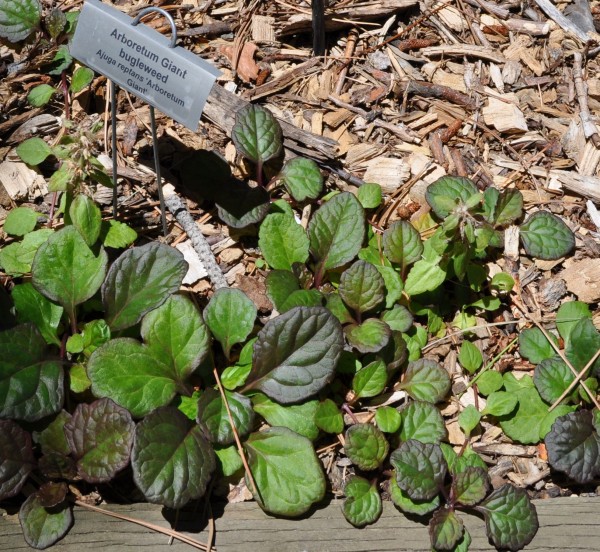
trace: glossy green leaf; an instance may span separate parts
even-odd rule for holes
[[[442,508],[434,513],[429,523],[429,532],[432,546],[434,550],[455,550],[457,544],[463,536],[464,531],[464,527],[463,523],[454,510]]]
[[[401,305],[396,305],[390,310],[382,312],[381,320],[385,322],[393,331],[406,332],[410,329],[413,323],[413,316],[407,308]]]
[[[428,359],[422,359],[412,362],[410,362],[403,378],[400,388],[405,390],[413,399],[432,403],[436,403],[444,400],[450,389],[451,382],[447,371],[436,362]]]
[[[521,191],[514,189],[509,189],[499,192],[496,188],[490,187],[484,191],[484,203],[486,212],[485,217],[487,221],[495,226],[506,226],[517,220],[523,214],[523,197]]]
[[[57,335],[57,331],[63,312],[63,308],[49,300],[35,289],[30,282],[15,285],[12,291],[12,297],[17,313],[17,322],[24,323],[30,322],[35,324],[48,344],[60,345],[60,340]]]
[[[74,72],[71,80],[70,89],[72,93],[78,93],[86,87],[91,83],[94,77],[94,72],[90,69],[86,67],[78,67]]]
[[[431,500],[417,500],[410,497],[407,492],[401,489],[398,485],[396,476],[394,471],[394,475],[389,482],[389,488],[390,496],[394,504],[404,513],[413,515],[424,516],[440,507],[440,497],[436,494]]]
[[[383,278],[385,286],[385,309],[392,309],[401,298],[404,287],[404,284],[398,271],[394,268],[386,266],[375,265],[377,270]]]
[[[34,258],[32,266],[32,282],[35,288],[49,299],[62,305],[71,318],[77,305],[82,303],[94,295],[101,286],[105,276],[108,260],[106,252],[102,249],[97,253],[90,249],[79,232],[72,226],[67,226],[55,233],[44,243],[40,246]]]
[[[383,361],[378,359],[357,371],[352,381],[352,389],[358,398],[365,398],[377,396],[382,392],[385,387],[387,380],[387,372],[386,365]]]
[[[199,424],[206,428],[207,434],[212,442],[224,445],[234,443],[235,439],[227,409],[220,393],[214,389],[208,387],[199,398],[197,405],[198,414],[197,420]],[[254,421],[254,413],[250,399],[238,393],[225,391],[228,406],[231,413],[238,436],[242,437],[250,432]]]
[[[323,178],[317,164],[312,160],[301,157],[296,157],[287,161],[284,165],[279,175],[284,185],[290,194],[296,201],[301,202],[308,198],[311,199],[317,199],[322,190],[323,186]]]
[[[291,293],[286,299],[281,306],[280,314],[297,307],[320,307],[323,303],[323,294],[319,291],[315,289],[306,290],[302,289],[303,290],[297,290]]]
[[[369,471],[374,470],[380,467],[387,456],[389,449],[389,444],[382,431],[372,424],[364,423],[350,425],[345,434],[345,440],[344,449],[347,456],[356,466],[362,470]]]
[[[403,408],[400,412],[402,419],[400,437],[402,441],[417,440],[423,443],[438,443],[446,437],[446,430],[444,421],[438,409],[429,402],[413,401]]]
[[[106,314],[106,319],[112,331],[120,330],[137,324],[146,313],[162,305],[170,295],[178,291],[189,266],[179,251],[172,247],[155,242],[126,250],[112,265],[102,286],[102,298]]]
[[[81,364],[74,364],[69,371],[69,382],[70,390],[74,393],[83,393],[91,387],[91,382],[88,377],[85,366]]]
[[[376,183],[366,183],[359,187],[357,195],[362,206],[366,209],[376,209],[381,203],[383,198],[382,195],[382,190],[380,185]]]
[[[285,427],[313,441],[319,436],[319,429],[315,422],[317,409],[319,408],[319,402],[315,400],[308,401],[297,405],[280,405],[262,394],[257,394],[252,397],[252,404],[255,411],[265,419],[270,426],[274,426]]]
[[[323,499],[327,487],[322,466],[309,440],[284,427],[273,427],[264,431],[252,434],[244,444],[250,469],[258,488],[258,496],[253,496],[264,510],[275,515],[290,516],[299,516],[306,512],[313,504]],[[247,481],[248,486],[252,491],[252,485]]]
[[[581,318],[591,318],[592,314],[588,305],[589,304],[579,301],[569,301],[562,304],[559,308],[556,314],[556,326],[561,337],[568,343],[571,331]]]
[[[120,407],[111,400],[106,398],[97,400],[90,404],[80,403],[75,410],[72,417],[64,426],[65,434],[74,458],[77,463],[77,471],[84,480],[91,483],[100,483],[107,482],[114,478],[116,474],[128,465],[133,439],[135,425],[128,411]]]
[[[356,312],[362,313],[374,310],[384,301],[385,295],[385,285],[384,280],[377,269],[371,264],[362,260],[358,260],[351,265],[341,276],[338,291],[340,296],[347,305]]]
[[[509,274],[503,273],[496,273],[492,278],[490,284],[491,288],[500,292],[504,292],[509,293],[514,287],[515,283],[513,278]]]
[[[31,272],[31,267],[35,254],[40,246],[55,232],[49,229],[41,229],[29,233],[25,235],[22,241],[10,244],[0,248],[0,265],[5,273],[12,276],[18,277],[24,274]]]
[[[27,207],[17,207],[9,212],[4,222],[4,230],[7,234],[15,236],[22,236],[34,230],[35,226],[36,226],[39,213]]]
[[[205,493],[207,485],[216,466],[215,455],[211,446],[204,436],[201,427],[190,420],[176,408],[164,407],[155,410],[138,423],[135,430],[135,438],[131,456],[134,481],[149,502],[161,504],[174,509],[181,508],[189,501],[201,497]]]
[[[519,348],[520,354],[534,364],[538,364],[544,360],[550,358],[555,355],[555,351],[551,344],[539,328],[536,327],[522,330],[519,335]]]
[[[41,107],[47,104],[51,100],[53,96],[57,91],[55,88],[47,84],[41,84],[31,89],[27,97],[28,102],[34,107]]]
[[[217,290],[204,310],[204,318],[212,334],[220,343],[227,357],[229,357],[232,346],[245,340],[253,329],[257,313],[256,305],[239,289],[222,288]]]
[[[79,194],[72,202],[69,209],[69,215],[73,225],[81,234],[88,246],[92,247],[99,237],[102,220],[100,209],[90,197],[84,194]]]
[[[461,411],[458,417],[458,422],[460,427],[464,433],[469,437],[473,431],[477,426],[481,418],[481,413],[473,405],[469,405],[462,411]]]
[[[297,307],[269,321],[259,333],[254,347],[253,366],[247,382],[247,387],[259,390],[278,402],[286,404],[304,400],[319,391],[331,380],[343,346],[343,337],[340,324],[327,309],[320,307]]]
[[[48,192],[55,192],[68,191],[70,184],[74,177],[74,170],[67,164],[64,163],[53,173],[48,182]]]
[[[344,192],[333,197],[317,210],[309,223],[308,230],[310,242],[310,249],[313,255],[324,271],[341,266],[354,259],[362,245],[365,231],[364,224],[364,210],[354,195],[348,192]]]
[[[0,420],[0,502],[19,493],[34,466],[35,462],[30,434],[21,428],[18,424],[11,420]]]
[[[220,446],[215,446],[214,451],[216,456],[217,464],[224,477],[228,477],[234,474],[243,468],[243,463],[239,453],[235,445],[234,445],[224,447]]]
[[[575,247],[575,236],[568,226],[558,217],[547,211],[538,211],[529,217],[520,227],[520,238],[527,253],[532,256],[540,259],[549,260],[558,259],[567,255]]]
[[[111,340],[94,351],[89,360],[87,368],[94,395],[98,397],[109,397],[139,418],[155,408],[168,404],[177,393],[192,394],[186,385],[186,381],[208,352],[210,340],[208,332],[194,304],[184,296],[174,295],[160,307],[147,314],[142,321],[141,332],[144,344],[132,338],[119,338]]]
[[[438,217],[443,219],[451,213],[459,203],[464,203],[471,197],[479,192],[471,180],[462,177],[454,176],[445,176],[440,178],[428,186],[425,196],[427,202]]]
[[[291,294],[300,290],[298,279],[293,273],[287,270],[273,270],[268,273],[266,280],[267,295],[279,312],[285,312],[282,307]]]
[[[344,489],[346,497],[344,501],[342,509],[344,516],[350,523],[356,527],[362,527],[375,522],[379,519],[383,508],[381,498],[377,489],[376,481],[371,482],[361,477],[354,475],[349,478]]]
[[[384,231],[383,238],[383,246],[386,257],[391,261],[402,266],[403,269],[410,264],[417,262],[420,259],[423,252],[423,244],[419,233],[408,221],[396,221]]]
[[[503,385],[503,381],[502,374],[496,371],[492,370],[487,371],[482,373],[477,379],[477,387],[480,394],[484,396],[488,396],[492,393],[501,389]]]
[[[509,415],[514,410],[518,403],[517,396],[512,393],[510,393],[503,391],[497,391],[490,394],[487,398],[487,403],[485,407],[481,412],[482,415],[491,415],[496,417]]]
[[[38,27],[41,17],[42,6],[38,0],[0,0],[0,37],[6,38],[11,42],[17,42],[23,40]]]
[[[463,342],[459,351],[458,360],[461,366],[470,373],[472,374],[478,370],[483,363],[483,358],[481,353],[477,346],[470,342],[465,340]]]
[[[52,154],[52,150],[48,144],[43,139],[36,137],[25,140],[15,149],[20,158],[26,163],[30,165],[37,165],[43,162],[46,158]]]
[[[331,399],[325,399],[324,401],[320,402],[316,410],[314,420],[317,427],[327,433],[339,434],[342,433],[344,426],[344,422],[343,417],[339,408]]]
[[[138,235],[136,231],[126,224],[112,219],[107,221],[102,222],[100,234],[100,238],[104,246],[118,249],[125,248],[134,243]]]
[[[384,348],[389,341],[392,332],[388,325],[384,322],[375,318],[370,318],[359,324],[352,324],[344,327],[344,332],[349,344],[362,353],[377,352]]]
[[[390,462],[395,469],[398,486],[408,494],[410,498],[418,500],[430,500],[440,492],[447,470],[447,466],[439,445],[431,443],[424,443],[411,439],[401,444],[390,456]]]
[[[19,511],[19,519],[25,540],[29,546],[38,549],[44,549],[53,545],[67,534],[73,523],[73,517],[70,505],[66,502],[52,509],[45,508],[42,504],[37,494],[37,492],[29,496],[22,505]]]
[[[535,507],[528,498],[525,489],[519,489],[507,484],[492,492],[489,497],[475,508],[484,515],[488,536],[497,548],[508,549],[514,551],[519,550],[532,541],[538,528],[538,520]]]
[[[405,291],[408,295],[413,296],[429,291],[434,291],[443,283],[446,278],[446,271],[440,267],[438,263],[422,259],[416,262],[408,273],[405,283]]]
[[[292,270],[293,263],[305,263],[308,258],[309,250],[309,241],[305,231],[301,225],[297,223],[293,216],[280,213],[274,213],[267,216],[261,224],[259,232],[259,246],[266,261],[272,268],[282,270]]]
[[[63,381],[64,377],[61,361],[46,359],[47,344],[37,328],[29,323],[0,332],[0,418],[9,418],[28,421],[35,421],[60,411],[62,407],[64,395]]]
[[[378,428],[385,433],[394,433],[399,430],[401,423],[401,416],[397,409],[389,406],[384,406],[376,409],[375,420]]]
[[[565,347],[565,356],[571,363],[575,370],[579,371],[583,369],[600,348],[600,333],[590,318],[585,317],[578,321],[571,330],[568,341]],[[597,358],[594,362],[591,369],[592,373],[596,375],[600,374],[600,358]]]
[[[282,148],[282,133],[280,125],[270,111],[258,105],[250,104],[237,111],[235,117],[235,123],[232,129],[232,139],[238,152],[245,157],[256,163],[262,164],[270,159],[279,155]]]
[[[476,467],[469,467],[462,471],[456,474],[453,479],[453,483],[456,500],[463,505],[472,506],[484,499],[488,491],[489,482],[486,468]]]
[[[534,383],[542,399],[552,405],[569,386],[574,381],[574,375],[563,360],[557,355],[543,360],[536,368],[534,374]],[[567,395],[566,400],[570,399]]]
[[[555,469],[563,472],[579,483],[588,483],[595,479],[600,473],[600,437],[594,424],[593,415],[589,410],[583,410],[569,413],[556,419],[545,439],[550,465]]]

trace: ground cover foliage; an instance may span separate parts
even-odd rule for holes
[[[158,239],[141,239],[132,227],[105,214],[93,197],[100,185],[112,186],[95,151],[100,124],[81,129],[66,121],[60,139],[50,144],[38,136],[21,141],[15,152],[30,167],[52,166],[47,188],[60,198],[50,222],[29,206],[11,208],[2,225],[7,238],[0,250],[3,283],[0,343],[0,500],[17,504],[25,539],[33,548],[48,548],[71,529],[73,500],[92,491],[106,492],[117,483],[134,496],[175,509],[209,496],[222,482],[247,488],[266,513],[295,518],[320,505],[328,491],[343,496],[342,514],[356,528],[377,522],[383,499],[390,498],[402,514],[420,516],[428,526],[434,550],[468,550],[471,539],[459,513],[467,509],[483,515],[489,540],[498,549],[520,550],[533,539],[539,524],[526,485],[500,484],[487,473],[494,460],[475,449],[484,432],[496,432],[508,443],[539,446],[553,470],[582,485],[600,476],[600,415],[597,406],[600,340],[588,303],[564,301],[551,319],[539,323],[524,305],[522,284],[505,248],[508,233],[519,236],[523,258],[552,261],[574,254],[576,236],[563,218],[543,208],[527,213],[519,188],[479,187],[468,177],[444,175],[426,187],[428,212],[413,221],[403,217],[381,228],[372,217],[386,200],[378,183],[365,183],[351,192],[326,183],[324,173],[313,159],[285,156],[281,125],[269,110],[253,103],[236,112],[231,136],[239,161],[234,168],[219,152],[200,149],[189,152],[177,171],[183,188],[198,205],[213,204],[220,224],[253,238],[271,312],[262,314],[250,294],[232,286],[201,296],[182,286],[189,265],[177,249]],[[42,9],[40,2],[0,0],[0,34],[15,44],[41,32],[54,46],[51,75],[60,75],[63,93],[81,91],[91,83],[94,74],[73,64],[62,44],[72,32],[76,13]],[[29,105],[39,107],[51,102],[60,90],[44,83],[30,90]],[[523,314],[522,325],[498,317],[510,307]],[[505,355],[529,365],[529,372],[511,370]],[[495,345],[481,339],[480,328],[494,328]],[[455,364],[446,362],[452,346]]]

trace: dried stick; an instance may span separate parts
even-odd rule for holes
[[[228,286],[226,279],[218,265],[210,247],[208,243],[184,204],[171,186],[164,186],[165,198],[165,205],[174,216],[183,229],[189,237],[196,252],[207,273],[210,280],[216,290]]]
[[[588,43],[592,38],[569,19],[550,2],[550,0],[535,0],[536,3],[547,16],[553,20],[564,30],[575,36],[584,44]]]
[[[581,121],[584,134],[586,138],[590,138],[596,147],[600,147],[600,139],[597,128],[591,117],[589,109],[587,84],[583,81],[583,67],[582,69],[583,57],[581,52],[574,52],[573,57],[573,74],[575,87],[580,110],[579,116]]]
[[[598,349],[592,358],[588,362],[571,383],[549,408],[549,411],[552,411],[572,390],[580,381],[583,378],[587,371],[600,355],[600,349]],[[589,394],[589,390],[585,389]],[[593,396],[591,400],[594,400]]]
[[[353,28],[348,35],[346,47],[344,57],[344,64],[340,72],[335,90],[335,95],[338,96],[341,94],[348,71],[349,65],[353,55],[358,37],[358,32]]]

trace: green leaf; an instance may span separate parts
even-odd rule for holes
[[[232,129],[232,139],[238,152],[250,160],[261,165],[270,159],[279,155],[282,149],[282,133],[280,125],[271,112],[260,106],[253,104],[249,104],[237,111],[235,117],[235,123]]]
[[[47,157],[53,153],[51,148],[43,139],[36,137],[24,141],[15,149],[20,158],[26,163],[30,165],[37,165],[43,162]]]
[[[208,387],[202,394],[197,404],[198,413],[197,422],[207,429],[207,434],[212,442],[222,445],[227,445],[235,442],[234,434],[225,403],[220,393],[214,389]],[[224,391],[238,436],[242,437],[250,432],[254,421],[254,413],[250,399],[238,393]]]
[[[375,209],[382,203],[382,190],[380,185],[376,183],[364,183],[358,190],[357,196],[364,209]]]
[[[41,107],[47,104],[51,100],[53,96],[57,91],[55,88],[47,84],[41,84],[31,89],[27,97],[28,102],[34,107]]]
[[[74,176],[72,169],[67,164],[63,163],[52,175],[48,183],[48,191],[51,192],[67,191],[72,180]]]
[[[50,301],[33,287],[31,283],[27,283],[15,285],[12,291],[12,296],[17,312],[17,322],[22,323],[31,322],[35,324],[47,343],[60,346],[60,340],[57,335],[57,331],[63,312],[63,308]]]
[[[487,469],[479,467],[468,467],[464,470],[456,474],[453,479],[453,483],[456,500],[463,505],[472,506],[484,499],[488,491],[489,483]]]
[[[455,547],[462,537],[464,532],[464,526],[462,521],[457,515],[455,511],[447,508],[441,508],[433,514],[429,524],[429,532],[432,546],[434,550],[455,550]]]
[[[126,224],[112,219],[107,221],[102,222],[100,234],[100,239],[105,247],[111,247],[117,249],[125,248],[134,243],[138,236],[137,232]]]
[[[190,420],[176,408],[164,407],[155,410],[138,423],[135,430],[135,437],[131,458],[134,480],[137,486],[149,502],[161,504],[173,509],[182,508],[188,501],[201,497],[205,493],[207,485],[216,466],[215,456],[212,448],[204,436],[201,427]]]
[[[0,418],[10,418],[27,421],[35,421],[60,411],[62,407],[64,397],[63,372],[60,360],[46,360],[47,343],[33,324],[25,324],[0,332]]]
[[[38,28],[41,17],[42,8],[39,0],[0,0],[0,37],[6,38],[11,42],[17,42],[23,40],[37,28]]]
[[[381,430],[371,424],[365,423],[350,425],[345,434],[345,440],[344,449],[347,456],[360,470],[371,471],[380,467],[387,456],[389,449],[389,444]]]
[[[253,346],[256,339],[252,339],[245,344],[242,350],[239,361],[234,365],[225,369],[221,375],[221,382],[226,389],[233,390],[244,384],[250,372],[252,366],[251,361]],[[250,361],[246,363],[244,361],[243,363],[245,350],[249,351],[250,357]]]
[[[551,404],[555,402],[569,386],[574,381],[574,375],[562,359],[558,355],[544,360],[536,367],[534,374],[534,383],[539,393],[543,400]],[[576,390],[571,394],[576,396]],[[565,398],[569,401],[569,395]]]
[[[439,493],[445,479],[447,468],[441,449],[438,444],[426,443],[411,439],[401,444],[390,456],[390,462],[395,469],[398,486],[408,494],[410,498],[418,500],[430,500]]]
[[[394,503],[399,509],[405,513],[419,516],[423,516],[437,509],[440,505],[440,499],[439,495],[435,495],[431,500],[419,500],[413,499],[403,490],[398,486],[396,474],[394,470],[394,475],[389,482],[389,490],[391,498]]]
[[[343,337],[340,324],[327,309],[320,307],[297,307],[269,321],[259,333],[254,348],[253,365],[246,387],[259,390],[278,402],[286,404],[301,401],[318,392],[331,380],[343,346]]]
[[[216,291],[204,311],[204,318],[213,335],[222,346],[227,358],[229,358],[232,346],[245,340],[253,329],[257,313],[256,305],[239,289],[222,288]]]
[[[308,510],[312,504],[320,501],[325,496],[326,482],[321,464],[309,440],[284,427],[273,427],[261,432],[252,434],[244,444],[249,466],[258,487],[258,495],[253,496],[264,510],[275,515],[290,516],[300,516]],[[252,485],[247,481],[248,486],[252,491]]]
[[[82,393],[91,387],[91,381],[89,380],[85,366],[81,364],[74,364],[69,371],[69,378],[70,390],[74,393]]]
[[[460,203],[465,203],[469,198],[478,193],[478,190],[471,180],[462,177],[452,176],[445,176],[440,178],[428,186],[425,196],[427,202],[438,217],[442,219],[448,216],[455,208]]]
[[[19,511],[19,519],[25,540],[29,546],[38,549],[44,549],[50,547],[66,535],[73,523],[73,518],[72,511],[68,503],[65,502],[51,509],[43,506],[37,493],[34,493],[29,496],[22,505]]]
[[[567,342],[569,341],[569,337],[572,330],[577,323],[582,318],[591,318],[592,316],[589,307],[586,303],[579,301],[569,301],[562,304],[559,308],[556,314],[556,326],[561,337]]]
[[[380,265],[374,265],[383,278],[385,285],[386,294],[385,297],[385,308],[390,309],[395,306],[397,302],[401,299],[404,285],[399,273],[394,268]]]
[[[437,443],[446,437],[446,430],[444,421],[438,409],[430,403],[417,401],[413,401],[403,408],[400,412],[402,419],[400,438],[402,441],[417,440],[423,443]]]
[[[5,220],[4,225],[4,230],[7,234],[17,236],[22,236],[34,230],[39,214],[32,209],[25,207],[18,207],[10,211]]]
[[[92,247],[97,240],[100,234],[102,219],[100,209],[90,197],[84,194],[79,194],[72,202],[69,209],[69,215],[73,225],[81,234],[88,246]]]
[[[381,320],[385,322],[393,331],[406,332],[410,329],[413,323],[413,316],[407,308],[401,305],[396,305],[391,310],[382,312]]]
[[[106,320],[113,332],[136,325],[146,313],[160,306],[172,294],[179,290],[183,279],[188,269],[187,263],[180,252],[174,248],[154,242],[127,250],[113,263],[102,286],[102,298],[106,314]]]
[[[72,417],[64,426],[64,431],[72,453],[77,465],[78,474],[86,481],[92,483],[105,483],[114,478],[117,473],[126,467],[129,463],[135,425],[129,413],[109,399],[99,399],[90,404],[80,403],[75,410]]]
[[[374,310],[382,303],[385,297],[385,284],[383,278],[373,264],[360,260],[356,260],[341,276],[338,291],[340,296],[346,304],[357,312],[362,313]]]
[[[522,215],[523,209],[523,197],[520,191],[515,189],[510,189],[499,192],[496,188],[490,187],[484,191],[484,204],[487,211],[485,217],[487,221],[495,226],[506,226],[516,221]]]
[[[309,241],[304,230],[301,225],[297,223],[293,216],[287,214],[275,213],[267,216],[261,224],[259,232],[259,246],[266,261],[273,269],[292,270],[293,263],[305,263],[308,258],[309,250]]]
[[[593,414],[587,410],[569,413],[556,419],[545,439],[550,465],[555,469],[563,472],[579,483],[587,483],[593,481],[600,473],[600,437],[597,430],[594,426]]]
[[[492,393],[501,389],[503,385],[503,381],[502,374],[496,371],[492,370],[487,371],[482,373],[477,379],[477,385],[479,393],[484,396],[488,396]]]
[[[236,446],[233,445],[225,447],[215,446],[214,450],[216,455],[217,463],[224,477],[229,477],[241,469],[244,466]]]
[[[572,329],[569,335],[569,339],[565,347],[565,356],[571,363],[575,370],[579,371],[583,369],[600,348],[600,332],[595,328],[594,324],[590,318],[585,317],[578,321]],[[600,373],[600,358],[597,358],[593,364],[591,369],[596,375]]]
[[[348,192],[344,192],[333,197],[317,210],[309,223],[308,230],[310,242],[310,249],[323,271],[339,267],[352,260],[358,253],[362,245],[365,231],[364,226],[364,210],[354,195]]]
[[[92,81],[94,76],[94,72],[90,69],[86,67],[78,67],[74,72],[71,81],[70,87],[70,91],[75,94],[79,92],[89,85]]]
[[[193,302],[184,296],[174,295],[161,306],[147,314],[142,321],[141,332],[144,344],[130,338],[119,338],[111,340],[94,351],[89,360],[87,368],[94,395],[98,397],[110,397],[118,404],[126,408],[136,417],[142,417],[155,408],[168,404],[174,397],[176,393],[191,394],[185,382],[209,351],[210,336]]]
[[[465,340],[462,344],[458,356],[458,360],[461,366],[471,374],[475,373],[480,368],[483,363],[483,358],[481,353],[477,346],[470,342]]]
[[[266,281],[267,295],[279,312],[283,312],[283,305],[293,292],[300,290],[298,279],[292,272],[285,270],[272,270],[267,275]]]
[[[0,502],[19,493],[34,466],[35,462],[30,434],[22,429],[17,423],[11,420],[0,420]]]
[[[296,157],[287,161],[284,165],[279,175],[284,185],[290,194],[297,202],[301,202],[307,199],[317,199],[322,190],[323,186],[323,178],[317,164],[312,160],[300,157]]]
[[[383,508],[381,498],[377,489],[376,482],[371,482],[361,477],[354,475],[349,478],[344,489],[346,497],[344,501],[342,509],[344,516],[350,523],[356,527],[362,527],[375,522],[379,519]]]
[[[47,16],[45,20],[45,25],[51,37],[55,40],[64,29],[67,23],[66,16],[59,8],[54,8]]]
[[[54,234],[54,231],[50,229],[42,229],[26,234],[21,242],[13,243],[7,246],[0,248],[0,264],[6,274],[17,277],[30,272],[34,256],[38,249],[50,236]]]
[[[520,237],[526,252],[530,255],[540,259],[549,260],[558,259],[567,255],[575,247],[575,236],[568,226],[558,217],[546,211],[538,211],[529,217],[520,227]]]
[[[417,262],[420,259],[423,252],[423,244],[418,231],[408,221],[396,221],[384,231],[383,238],[383,246],[386,257],[392,262],[401,265],[403,270],[410,264]]]
[[[106,252],[102,249],[97,253],[90,249],[79,232],[72,226],[67,226],[55,233],[44,243],[38,249],[32,264],[32,282],[35,288],[52,301],[61,304],[72,319],[76,305],[82,303],[94,295],[101,286],[105,276],[108,259]]]
[[[472,432],[478,425],[482,415],[473,405],[469,405],[458,415],[458,422],[460,427],[467,436],[470,436]]]
[[[388,325],[384,322],[375,318],[369,318],[361,324],[351,324],[344,327],[344,332],[349,344],[362,353],[377,352],[384,348],[389,341],[391,335],[391,331]]]
[[[323,300],[323,296],[321,292],[315,289],[306,290],[304,289],[293,291],[286,299],[281,306],[280,313],[284,313],[293,308],[301,306],[308,307],[317,307],[322,306]]]
[[[446,271],[436,262],[432,262],[422,259],[415,263],[409,272],[405,282],[405,292],[410,296],[417,295],[429,291],[433,291],[439,287],[446,279]]]
[[[59,76],[64,71],[69,68],[73,61],[73,58],[70,53],[69,49],[67,45],[61,45],[56,52],[51,64],[52,69],[47,71],[49,75],[54,75]]]
[[[513,278],[509,274],[503,273],[496,273],[492,278],[490,284],[491,288],[500,292],[504,292],[509,293],[514,287],[515,283]]]
[[[497,548],[508,549],[514,551],[519,550],[532,541],[538,528],[538,521],[535,506],[530,502],[525,489],[518,489],[509,484],[507,484],[492,492],[486,500],[475,508],[484,515],[488,536]]]
[[[264,418],[270,426],[274,426],[285,427],[313,441],[319,436],[319,429],[315,423],[316,412],[319,407],[319,403],[316,399],[301,404],[284,406],[277,403],[271,400],[263,394],[257,394],[252,397],[252,403],[254,410]]]
[[[540,329],[536,327],[537,328],[524,329],[519,335],[519,348],[520,354],[534,364],[538,364],[544,360],[552,357],[555,355],[555,351],[551,344]]]
[[[401,423],[401,417],[399,412],[394,407],[384,406],[376,409],[375,420],[378,428],[385,433],[394,433],[399,430]]]
[[[517,396],[512,393],[501,391],[497,391],[490,394],[487,398],[487,403],[485,407],[481,412],[482,415],[491,415],[496,417],[509,415],[514,410],[517,405]]]
[[[314,420],[317,427],[327,433],[339,434],[343,432],[344,424],[343,417],[336,403],[330,399],[325,399],[324,401],[320,402],[316,410]]]
[[[450,378],[447,371],[436,362],[428,359],[420,359],[409,364],[401,384],[399,388],[405,390],[413,399],[433,403],[441,402],[449,392],[451,384]]]

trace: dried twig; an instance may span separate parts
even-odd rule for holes
[[[582,129],[586,138],[590,138],[596,147],[600,147],[600,138],[596,125],[593,121],[590,114],[588,102],[588,94],[587,85],[583,79],[583,70],[582,66],[583,60],[583,55],[579,52],[574,52],[573,59],[573,74],[575,87],[580,108],[579,114],[582,124]]]
[[[586,32],[581,29],[569,19],[550,2],[550,0],[535,0],[536,3],[545,14],[559,25],[562,29],[578,38],[581,42],[585,44],[592,39]]]

